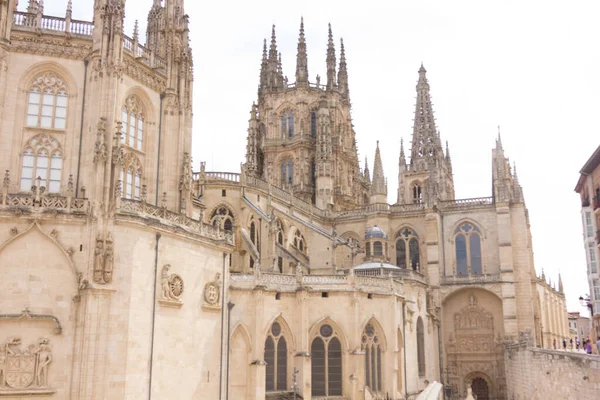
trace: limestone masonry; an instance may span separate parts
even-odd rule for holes
[[[492,155],[493,190],[490,197],[456,199],[449,146],[443,146],[433,115],[427,71],[422,64],[416,78],[417,101],[410,150],[400,146],[397,201],[390,205],[380,152],[376,151],[372,168],[359,162],[351,112],[345,43],[335,41],[330,25],[324,77],[309,75],[304,25],[300,23],[295,82],[284,75],[273,26],[270,43],[264,42],[257,98],[250,108],[246,158],[240,172],[191,171],[193,61],[188,36],[190,20],[180,0],[155,0],[149,13],[146,44],[135,29],[131,37],[123,33],[124,0],[94,0],[94,21],[73,20],[71,0],[64,17],[45,16],[42,0],[17,7],[16,0],[0,0],[0,170],[3,174],[0,209],[0,397],[19,399],[207,399],[255,400],[292,398],[294,390],[304,399],[414,399],[434,380],[443,383],[450,399],[465,398],[469,386],[478,399],[508,399],[525,379],[539,379],[516,368],[506,349],[525,337],[533,347],[548,349],[570,335],[561,281],[556,289],[535,273],[528,213],[519,181],[498,136]],[[532,349],[518,355],[536,368],[538,350]]]

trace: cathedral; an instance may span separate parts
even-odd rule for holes
[[[395,202],[389,191],[378,146],[372,167],[360,163],[352,119],[346,50],[329,29],[324,77],[309,75],[304,24],[300,21],[295,79],[284,76],[274,26],[269,43],[264,40],[257,97],[250,108],[245,161],[235,173],[191,170],[193,83],[193,60],[189,37],[190,19],[181,0],[155,0],[149,12],[145,41],[136,29],[129,37],[123,29],[125,0],[94,0],[93,21],[74,20],[71,0],[62,17],[44,14],[44,0],[0,0],[0,169],[3,175],[0,213],[0,397],[26,399],[173,399],[234,400],[415,399],[437,381],[448,399],[463,399],[470,390],[480,399],[508,399],[504,347],[525,337],[535,347],[549,348],[569,335],[562,281],[553,286],[535,271],[528,213],[520,183],[498,136],[491,154],[492,193],[466,200],[455,195],[451,156],[435,125],[426,68],[421,64],[416,79],[416,108],[414,126],[406,151],[399,131],[398,186]],[[195,131],[194,140],[202,141],[204,132]]]

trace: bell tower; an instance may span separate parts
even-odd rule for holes
[[[301,20],[297,47],[295,81],[290,83],[282,70],[282,55],[278,52],[275,29],[273,25],[269,49],[265,38],[263,45],[257,103],[252,109],[247,138],[246,162],[244,168],[247,174],[266,180],[270,184],[291,192],[297,197],[322,209],[331,208],[341,210],[350,209],[369,202],[370,184],[360,170],[355,137],[351,117],[346,54],[343,42],[340,43],[340,58],[338,66],[332,30],[329,25],[326,60],[326,80],[322,83],[319,74],[311,82],[308,67],[308,52],[303,20]]]

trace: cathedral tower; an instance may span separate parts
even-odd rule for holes
[[[283,76],[281,55],[277,49],[276,33],[273,25],[269,49],[265,40],[263,45],[257,105],[252,108],[248,131],[245,170],[249,175],[264,179],[271,184],[293,192],[295,196],[313,204],[322,209],[332,208],[343,210],[369,203],[370,185],[360,171],[355,136],[351,122],[347,64],[344,44],[340,42],[340,62],[337,66],[333,34],[329,25],[326,64],[326,81],[323,85],[318,74],[311,83],[307,64],[308,54],[303,19],[301,21],[297,48],[295,82],[289,83],[287,76]]]
[[[419,79],[416,87],[417,93],[410,162],[407,166],[403,144],[401,143],[399,166],[398,204],[422,203],[432,207],[438,200],[454,200],[454,189],[451,162],[448,147],[445,156],[442,146],[439,133],[436,128],[430,94],[430,87],[426,75],[426,69],[421,65],[419,72]]]

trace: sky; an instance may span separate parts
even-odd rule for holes
[[[238,172],[245,157],[246,135],[251,104],[256,98],[263,39],[270,37],[272,24],[276,25],[278,50],[282,53],[284,74],[293,82],[300,17],[304,17],[309,63],[309,79],[314,83],[316,74],[326,77],[327,24],[331,22],[339,61],[339,38],[343,37],[347,57],[353,121],[361,160],[368,156],[371,168],[378,139],[388,184],[388,201],[395,204],[400,138],[410,147],[418,71],[421,61],[427,70],[437,124],[442,140],[449,140],[457,198],[492,196],[491,153],[500,127],[505,153],[516,165],[530,215],[536,269],[555,281],[561,272],[569,310],[589,315],[586,309],[579,306],[578,296],[588,294],[579,198],[574,189],[581,169],[598,145],[596,120],[600,106],[600,25],[596,22],[600,11],[599,1],[463,1],[387,1],[307,0],[292,3],[272,0],[187,1],[184,9],[191,19],[191,36],[195,67],[193,159],[195,171],[204,160],[208,170]],[[142,33],[153,0],[126,0],[126,32],[131,36],[135,19],[139,19]],[[92,0],[73,0],[74,18],[92,20],[93,4]],[[45,1],[45,14],[64,16],[67,0]]]

